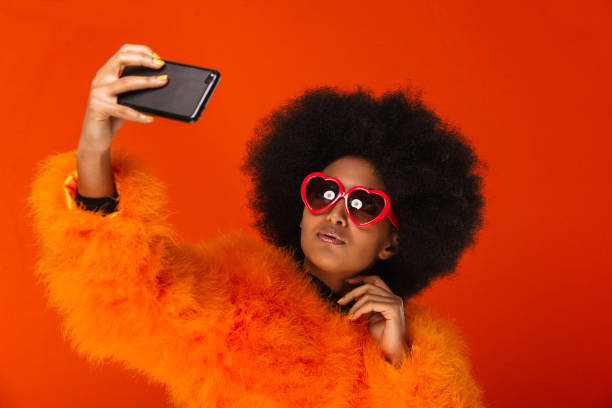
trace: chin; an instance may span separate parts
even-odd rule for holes
[[[327,273],[341,273],[343,270],[343,265],[346,265],[346,259],[347,253],[343,250],[347,247],[344,245],[333,246],[320,241],[315,234],[314,238],[305,243],[304,241],[304,237],[302,237],[302,250],[305,256],[312,265],[318,269]]]
[[[342,265],[344,264],[341,257],[335,256],[332,254],[318,254],[309,254],[312,256],[306,256],[311,264],[318,269],[327,273],[331,273],[333,274],[342,272]]]

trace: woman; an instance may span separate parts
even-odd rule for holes
[[[209,242],[194,244],[180,242],[165,220],[165,187],[135,159],[110,143],[125,119],[148,123],[153,119],[115,102],[117,93],[164,85],[166,80],[149,77],[117,78],[125,65],[162,66],[164,62],[147,46],[126,44],[100,69],[94,78],[77,151],[51,156],[41,164],[29,201],[43,252],[36,271],[49,288],[50,301],[63,316],[66,331],[75,349],[94,363],[110,358],[167,385],[176,406],[244,407],[248,405],[278,407],[481,406],[481,391],[470,375],[465,346],[451,325],[408,299],[426,287],[432,279],[451,272],[481,224],[483,202],[478,158],[457,131],[448,127],[415,96],[400,92],[391,93],[378,100],[365,92],[343,93],[327,87],[308,91],[260,122],[242,169],[252,178],[251,205],[264,241],[255,241],[236,231]]]

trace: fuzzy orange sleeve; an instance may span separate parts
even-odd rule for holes
[[[407,343],[411,345],[411,351],[405,354],[400,368],[396,367],[385,359],[382,350],[376,341],[369,336],[364,347],[364,360],[367,374],[368,394],[374,406],[415,407],[436,407],[471,408],[482,407],[482,391],[471,375],[467,348],[453,324],[433,315],[429,308],[406,300],[404,309],[407,325]]]
[[[214,252],[213,247],[179,243],[172,228],[167,224],[165,186],[158,180],[134,157],[128,156],[121,147],[111,149],[111,164],[119,197],[118,211],[108,216],[82,209],[74,203],[74,194],[77,184],[76,151],[52,155],[40,163],[28,200],[34,229],[40,248],[40,255],[36,267],[36,275],[45,286],[50,304],[57,309],[63,320],[64,334],[78,352],[95,364],[110,359],[121,362],[154,380],[168,382],[170,375],[185,374],[185,362],[177,362],[176,358],[190,355],[186,350],[193,341],[205,342],[224,324],[221,315],[230,295],[223,289],[228,277],[214,272],[207,254]]]

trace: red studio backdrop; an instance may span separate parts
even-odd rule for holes
[[[168,187],[171,222],[184,240],[204,241],[229,228],[241,228],[254,235],[246,205],[246,181],[238,171],[246,143],[258,119],[311,86],[332,85],[349,90],[360,84],[378,94],[407,84],[421,90],[424,101],[444,119],[459,127],[490,167],[485,176],[485,225],[452,276],[436,281],[418,298],[457,324],[468,346],[474,378],[483,387],[487,407],[612,407],[612,321],[610,241],[611,176],[610,143],[611,2],[520,1],[506,2],[458,1],[211,2],[113,1],[57,1],[3,2],[0,6],[2,105],[3,122],[1,223],[2,284],[0,288],[0,407],[170,407],[163,386],[150,383],[114,364],[92,367],[67,346],[57,314],[47,307],[44,290],[33,274],[37,251],[25,204],[37,163],[52,154],[76,149],[91,82],[97,70],[125,43],[148,45],[164,59],[219,69],[223,78],[200,119],[192,125],[157,117],[153,124],[125,123],[113,140],[141,158]],[[222,209],[204,199],[212,194],[227,198]]]

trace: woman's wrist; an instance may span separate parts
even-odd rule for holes
[[[98,152],[79,147],[77,151],[78,185],[78,190],[81,195],[88,197],[111,197],[115,191],[113,176],[110,161],[110,150]]]
[[[400,369],[405,359],[409,357],[410,350],[410,346],[406,343],[405,343],[401,354],[393,356],[385,356],[388,362],[395,366],[398,369]]]

